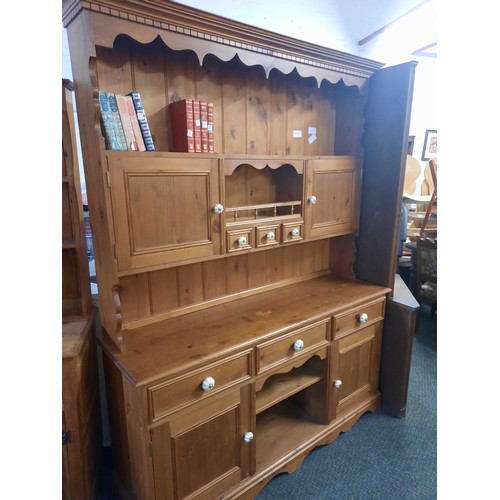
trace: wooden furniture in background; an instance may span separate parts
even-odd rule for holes
[[[63,0],[63,22],[67,29],[74,77],[93,237],[103,333],[104,364],[117,485],[124,498],[252,498],[276,473],[293,471],[313,447],[328,443],[350,428],[365,411],[376,411],[380,402],[379,379],[382,334],[387,298],[394,288],[397,243],[407,136],[415,62],[381,70],[379,63],[272,33],[168,1]],[[155,153],[106,151],[99,121],[98,90],[123,94],[140,90],[156,146]],[[214,154],[171,153],[168,105],[184,98],[214,103]]]
[[[73,83],[63,78],[62,85],[62,266],[62,466],[62,490],[64,500],[93,500],[97,469],[102,446],[96,345],[94,331],[96,312],[92,305],[91,298],[79,170],[76,155],[76,143],[73,106]]]
[[[430,159],[423,169],[424,178],[421,180],[421,184],[417,187],[417,182],[420,178],[422,171],[422,167],[419,160],[409,155],[407,157],[403,193],[403,204],[405,202],[409,224],[407,234],[411,241],[416,242],[418,238],[437,234],[437,158]],[[414,208],[410,208],[413,204]]]
[[[431,305],[432,314],[436,311],[437,307],[437,238],[418,238],[416,245],[416,256],[417,298],[420,303],[424,302]]]

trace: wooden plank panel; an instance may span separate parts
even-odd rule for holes
[[[120,280],[121,289],[119,294],[122,307],[122,313],[124,322],[143,317],[148,316],[151,312],[149,297],[149,282],[147,274],[137,274],[123,277]]]
[[[214,125],[214,152],[218,153],[222,152],[223,134],[224,127],[222,109],[222,94],[221,61],[209,54],[205,58],[203,62],[203,67],[196,67],[196,95],[198,100],[213,103]]]
[[[283,265],[284,269],[283,273],[285,278],[288,279],[300,276],[301,262],[301,245],[292,245],[283,248]]]
[[[177,52],[168,50],[165,56],[165,85],[166,101],[167,105],[174,102],[184,99],[193,99],[195,96],[194,70],[198,65],[196,58],[192,52],[188,51],[181,51]],[[171,129],[169,121],[169,111],[167,107],[166,116],[166,134],[168,145],[168,150],[171,150]]]
[[[287,100],[287,139],[289,146],[290,155],[302,155],[309,154],[308,136],[308,126],[315,126],[316,120],[316,110],[314,107],[314,102],[313,93],[316,86],[314,79],[301,79],[297,77],[288,81]],[[301,137],[296,136],[300,130]]]
[[[100,90],[105,90],[121,94],[126,94],[133,90],[132,85],[132,68],[130,58],[130,45],[125,38],[118,38],[115,48],[111,49],[100,47],[96,47],[97,61],[97,72]]]
[[[149,125],[154,141],[155,147],[157,151],[167,151],[168,147],[166,112],[165,68],[163,55],[164,51],[163,47],[156,43],[151,43],[146,46],[134,45],[132,52],[133,74],[133,81],[134,89],[140,92]]]
[[[263,68],[258,66],[247,69],[247,95],[246,99],[247,107],[246,120],[247,154],[267,154],[269,139],[269,103],[270,97],[265,75]]]
[[[226,259],[226,276],[227,290],[228,294],[240,292],[246,290],[248,286],[248,276],[247,255],[239,255]]]
[[[318,155],[334,155],[336,122],[336,113],[335,102],[333,95],[332,84],[326,83],[320,87],[320,91],[318,94],[316,106],[318,112],[316,117],[317,125],[317,138],[316,142]]]
[[[178,276],[179,298],[180,306],[200,303],[203,299],[202,264],[198,263],[184,266],[177,267]]]
[[[202,264],[203,268],[202,272],[203,274],[203,292],[204,300],[208,300],[218,298],[223,296],[227,293],[226,276],[225,269],[226,271],[226,262],[221,259],[218,260],[205,262]]]
[[[361,150],[361,141],[363,130],[363,99],[359,94],[359,90],[355,87],[346,87],[338,85],[335,88],[336,120],[339,122],[335,129],[335,147],[334,151],[336,155],[359,155]]]
[[[175,268],[171,268],[150,273],[151,310],[153,314],[173,310],[179,306],[178,297],[178,291],[177,274]]]
[[[223,153],[230,154],[238,154],[247,153],[246,144],[246,79],[242,70],[244,67],[236,62],[232,62],[225,65],[221,69],[223,81],[222,91],[223,93],[223,120],[224,124],[223,139]]]
[[[267,260],[265,255],[271,251],[264,251],[260,252],[252,253],[248,255],[248,286],[250,289],[259,287],[265,285],[267,281],[266,278],[267,274],[266,269]]]
[[[270,90],[269,117],[269,129],[270,133],[269,144],[269,150],[268,154],[275,155],[285,155],[290,153],[287,147],[287,90],[286,77],[278,71],[271,71],[268,82]]]

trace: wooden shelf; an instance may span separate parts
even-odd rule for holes
[[[299,447],[303,443],[311,439],[316,436],[319,430],[328,426],[318,423],[306,412],[289,401],[285,400],[257,416],[256,433],[256,467],[257,473]]]
[[[322,376],[313,370],[306,366],[302,366],[287,373],[273,375],[267,380],[263,387],[256,395],[256,412],[260,413],[281,401],[320,381]]]

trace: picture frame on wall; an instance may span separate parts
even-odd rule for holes
[[[424,143],[421,160],[423,161],[427,161],[437,156],[437,130],[427,129],[425,135]]]

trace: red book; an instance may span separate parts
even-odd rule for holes
[[[183,99],[169,104],[171,136],[172,138],[171,150],[175,152],[186,152],[195,153],[194,130],[193,101],[192,99]]]
[[[214,136],[213,125],[214,127],[213,118],[213,102],[209,102],[208,104],[207,102],[207,120],[208,142],[208,153],[214,153]]]
[[[202,153],[208,153],[208,109],[207,102],[201,101],[200,102],[201,128],[201,139]]]
[[[193,107],[194,129],[194,137],[195,153],[202,153],[202,144],[201,121],[201,116],[200,105],[199,101],[193,100]]]

